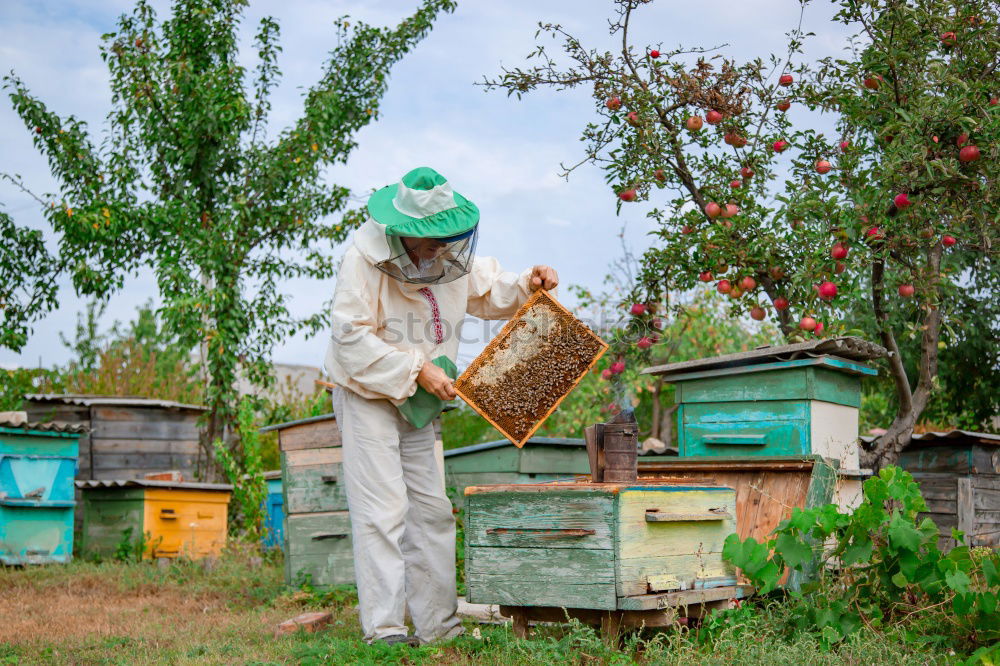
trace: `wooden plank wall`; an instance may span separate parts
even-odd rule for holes
[[[168,470],[181,470],[186,481],[195,479],[198,449],[198,412],[149,407],[94,406],[91,411],[91,446],[93,478],[101,480],[139,478],[148,472]]]
[[[25,406],[28,422],[38,422],[61,421],[90,427],[90,408],[85,406],[69,405],[41,405],[28,402]],[[79,437],[79,456],[76,479],[88,479],[92,478],[91,438],[89,433]]]

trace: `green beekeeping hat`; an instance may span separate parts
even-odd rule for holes
[[[430,167],[418,167],[405,174],[399,183],[381,188],[370,196],[367,206],[368,212],[377,222],[386,226],[388,235],[457,240],[474,229],[479,221],[480,213],[475,204],[453,190],[447,179]]]

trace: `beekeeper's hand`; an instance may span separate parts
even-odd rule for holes
[[[549,290],[554,289],[558,284],[558,276],[556,270],[550,267],[542,265],[533,266],[530,283],[532,291],[542,288]]]
[[[432,394],[443,400],[451,400],[455,398],[457,394],[454,388],[452,379],[439,367],[428,361],[423,364],[417,378],[417,384]]]

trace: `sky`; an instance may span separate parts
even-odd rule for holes
[[[574,163],[582,157],[581,128],[595,117],[589,89],[539,90],[519,100],[474,84],[524,62],[524,56],[534,48],[538,21],[558,23],[588,46],[610,50],[619,47],[608,35],[607,20],[614,14],[611,1],[549,0],[545,2],[460,0],[457,11],[440,16],[431,33],[394,68],[378,121],[361,130],[348,164],[329,169],[329,182],[349,186],[360,199],[374,188],[395,182],[414,166],[432,166],[481,209],[479,254],[497,257],[505,268],[516,271],[540,263],[557,268],[561,282],[599,290],[610,263],[620,255],[619,235],[624,224],[626,241],[637,252],[647,247],[653,226],[645,217],[646,205],[632,204],[616,215],[616,198],[597,168],[586,164],[566,179],[559,178],[560,163]],[[4,0],[0,5],[0,72],[14,71],[52,111],[85,119],[94,133],[100,132],[109,109],[108,75],[97,51],[101,34],[114,30],[116,18],[134,5],[129,0]],[[334,43],[334,21],[344,15],[376,25],[395,25],[418,5],[416,0],[268,0],[249,3],[240,48],[247,66],[254,64],[249,42],[261,17],[273,16],[281,26],[283,80],[274,96],[270,131],[275,134],[299,117],[302,92],[319,78],[325,55]],[[723,46],[720,53],[742,60],[787,52],[786,32],[798,23],[800,8],[798,0],[725,0],[709,3],[684,3],[662,0],[641,8],[632,31],[635,46]],[[70,334],[84,305],[65,280],[59,308],[37,324],[27,346],[19,354],[0,348],[0,366],[52,366],[70,361],[71,352],[60,343],[59,333]],[[0,171],[19,174],[35,192],[54,192],[57,185],[5,95],[0,101]],[[809,40],[805,57],[816,58],[840,53],[846,42],[844,28],[832,22],[833,4],[815,1],[806,7],[803,28],[817,34]],[[145,271],[129,278],[124,289],[111,298],[103,324],[131,321],[138,307],[159,296],[153,275]],[[335,284],[289,279],[282,288],[292,296],[292,313],[304,315],[319,311],[332,295]],[[320,366],[325,348],[325,336],[291,338],[274,350],[275,362]],[[0,183],[0,206],[20,224],[44,229],[44,221],[32,200],[6,183]],[[464,365],[487,340],[463,345],[459,366]],[[169,2],[153,0],[161,19],[168,14]],[[561,298],[573,304],[565,289]]]

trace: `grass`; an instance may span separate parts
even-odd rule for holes
[[[278,560],[255,561],[251,553],[231,551],[209,571],[196,562],[178,561],[163,569],[152,563],[93,563],[77,561],[69,565],[0,570],[0,664],[547,664],[559,663],[582,664],[846,664],[948,663],[949,654],[893,634],[860,631],[835,652],[822,652],[817,636],[804,632],[791,637],[780,634],[782,606],[775,604],[761,608],[747,605],[709,622],[701,631],[646,631],[625,637],[620,647],[606,645],[591,628],[573,623],[536,627],[530,640],[516,640],[507,625],[476,625],[466,620],[467,635],[448,642],[414,649],[363,644],[355,610],[356,597],[351,589],[336,589],[323,593],[285,588]],[[333,613],[333,624],[326,632],[273,637],[275,625],[305,610],[326,609]]]

